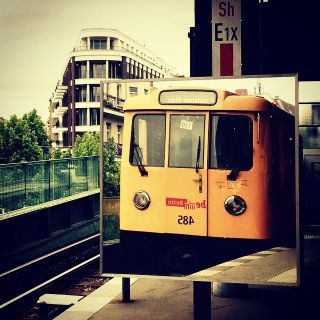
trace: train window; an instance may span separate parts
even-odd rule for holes
[[[178,115],[171,115],[170,120],[169,152],[169,167],[199,168],[203,168],[204,140],[205,115],[184,115],[180,114]]]
[[[228,169],[232,170],[235,166],[238,170],[251,170],[253,163],[252,138],[252,121],[249,117],[237,116],[213,115],[211,118],[211,122],[210,163],[209,167],[216,169]]]
[[[136,115],[133,120],[132,132],[131,137],[131,146],[139,146],[142,156],[142,164],[147,166],[162,167],[164,166],[165,140],[165,115],[161,114],[156,115]],[[133,165],[139,165],[139,160],[135,155],[136,148],[131,148],[130,155],[130,163]]]

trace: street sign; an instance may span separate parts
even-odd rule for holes
[[[241,75],[241,1],[237,0],[228,1],[212,0],[212,60],[212,76],[234,76]]]

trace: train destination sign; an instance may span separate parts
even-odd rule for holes
[[[207,105],[211,106],[216,104],[217,100],[217,95],[216,91],[196,90],[170,90],[164,91],[160,93],[159,98],[159,103],[163,105],[179,105],[183,104],[194,105]]]

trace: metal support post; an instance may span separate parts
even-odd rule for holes
[[[122,301],[125,302],[130,302],[130,278],[122,278]]]
[[[194,281],[193,284],[193,300],[194,316],[194,320],[211,320],[211,282],[206,282]]]

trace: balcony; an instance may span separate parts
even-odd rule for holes
[[[65,113],[66,111],[67,113],[68,107],[59,106],[60,107],[56,107],[58,108],[54,109],[52,116],[53,118],[57,118],[64,115]]]
[[[51,132],[54,134],[56,133],[67,132],[68,130],[68,128],[66,127],[58,126],[54,125],[52,128]]]
[[[55,101],[63,99],[63,98],[67,91],[68,90],[68,86],[63,86],[58,84],[56,87],[55,92],[53,94],[53,100],[55,100]]]
[[[163,68],[166,72],[170,70],[168,68],[163,66],[159,57],[153,56],[155,57],[150,57],[149,54],[151,53],[146,53],[146,54],[142,52],[143,48],[137,51],[136,50],[132,51],[126,48],[124,48],[120,46],[114,46],[114,45],[109,48],[102,47],[98,48],[92,48],[88,49],[87,46],[79,46],[74,49],[74,51],[118,51],[122,52],[129,53],[149,63],[150,64],[155,66],[162,70]]]
[[[106,97],[103,102],[104,107],[107,108],[115,110],[121,112],[123,112],[123,107],[125,100],[121,99],[122,98],[117,98],[111,95],[107,94],[106,93]]]
[[[93,71],[89,72],[88,70],[81,70],[80,72],[76,73],[76,74],[75,78],[78,79],[101,79],[99,78],[105,79],[106,77],[106,71]]]

